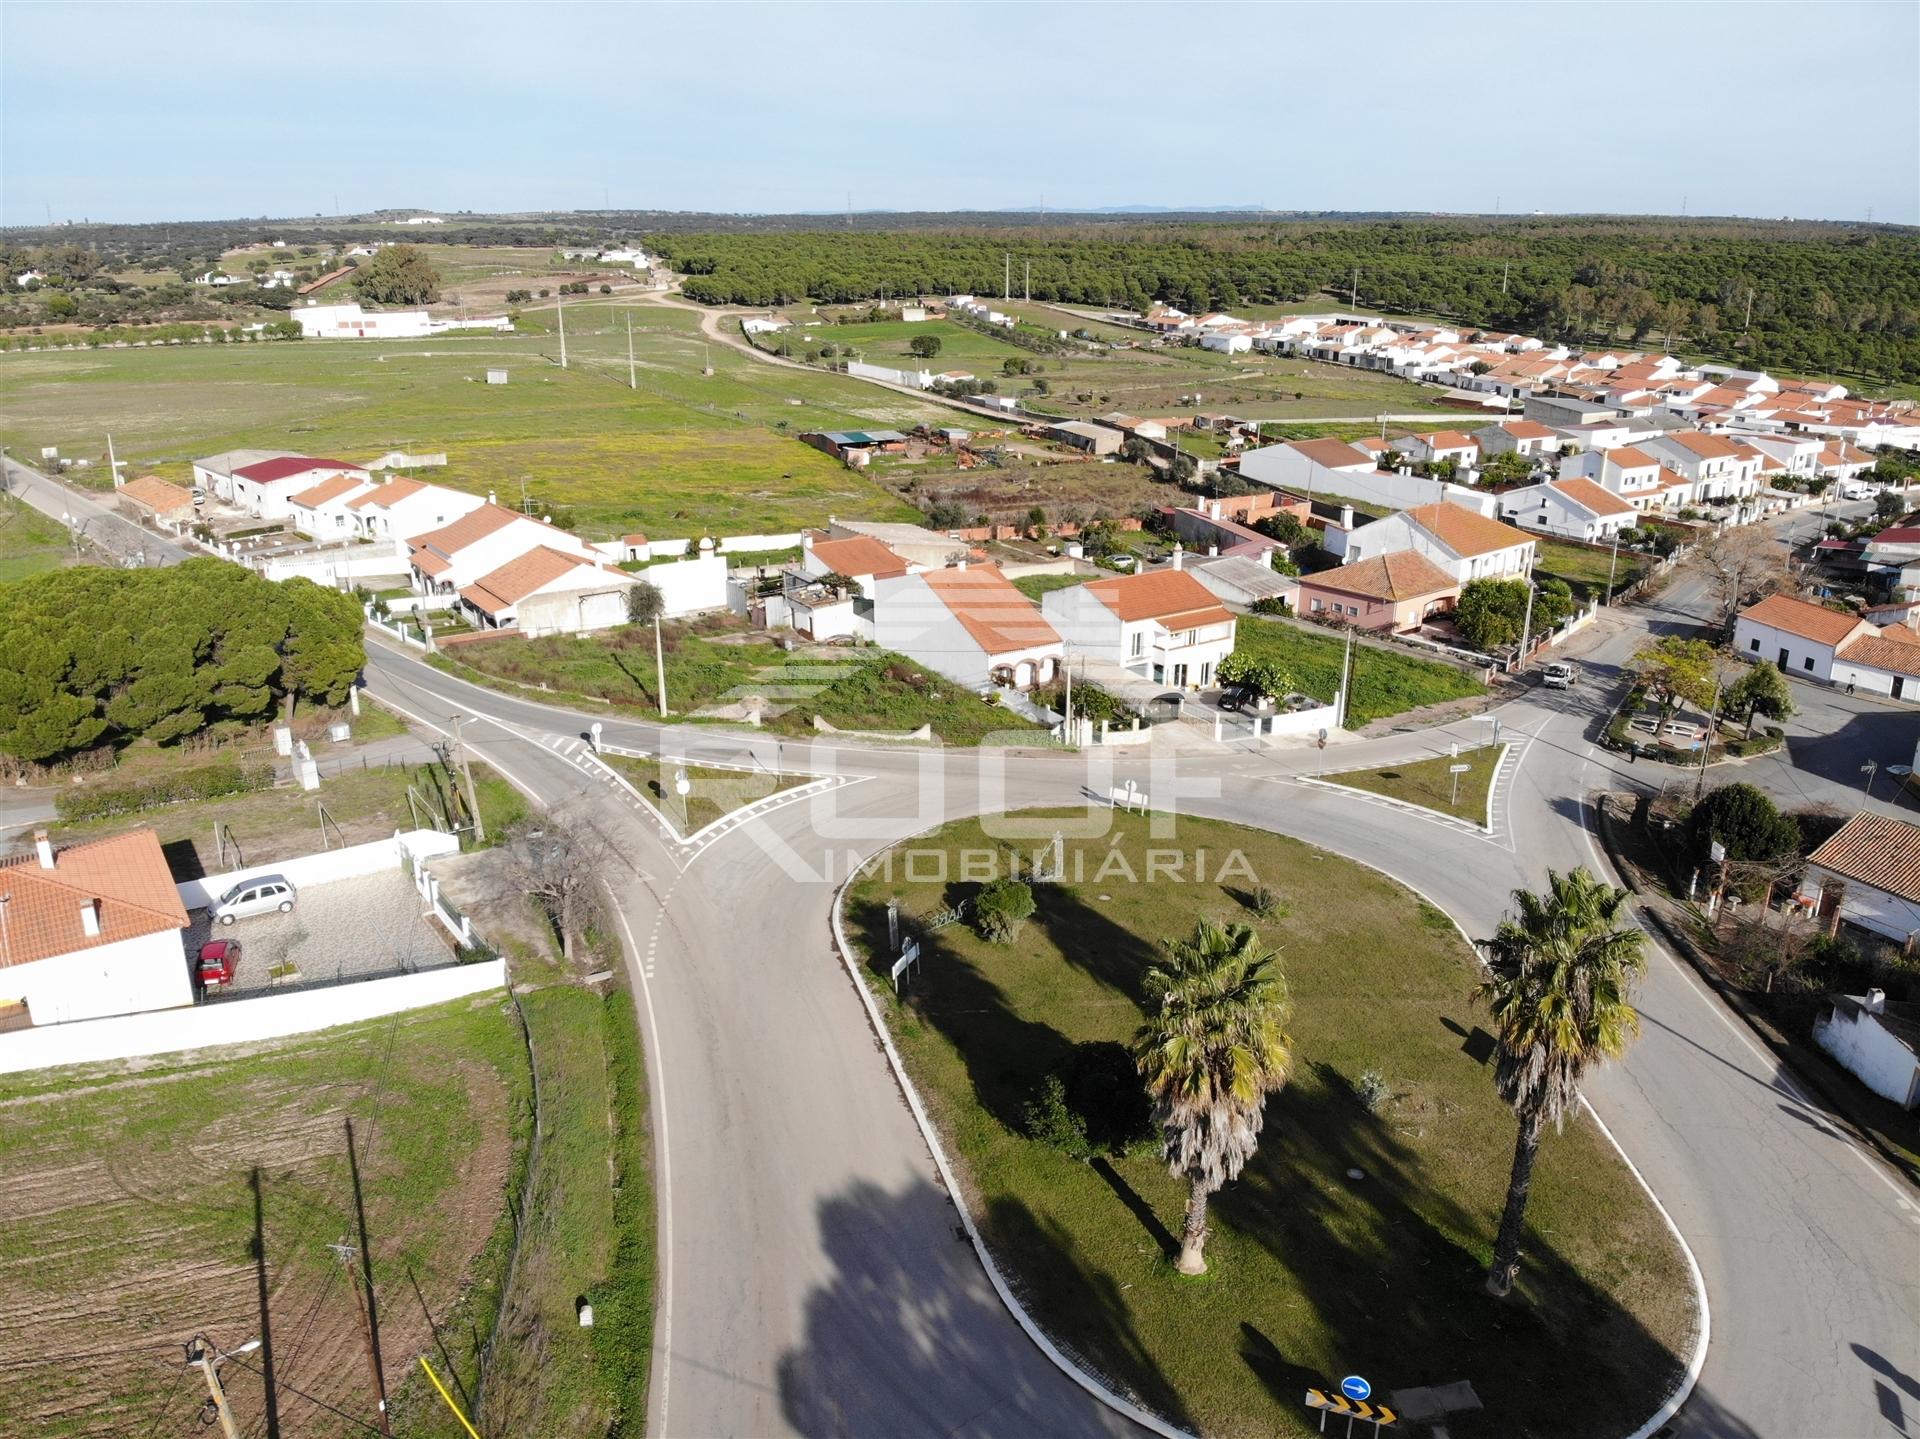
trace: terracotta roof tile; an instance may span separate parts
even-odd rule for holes
[[[1533,538],[1513,527],[1455,504],[1442,502],[1404,511],[1408,519],[1433,535],[1458,556],[1467,557],[1491,553],[1528,543]]]
[[[1373,466],[1372,457],[1363,453],[1347,442],[1329,438],[1287,442],[1295,451],[1322,467],[1335,469]]]
[[[1920,903],[1920,826],[1893,817],[1867,812],[1858,813],[1812,853],[1807,861],[1842,877],[1891,893],[1911,902]]]
[[[1739,612],[1739,617],[1825,645],[1834,646],[1842,644],[1865,622],[1851,614],[1838,612],[1810,602],[1789,596],[1776,594],[1769,596]]]
[[[1636,514],[1635,508],[1601,486],[1588,479],[1573,477],[1549,482],[1551,487],[1582,507],[1598,516]]]
[[[1920,677],[1920,642],[1892,637],[1887,631],[1878,634],[1864,635],[1844,645],[1836,654],[1836,659],[1898,674]],[[1893,632],[1911,634],[1898,627],[1891,627]]]
[[[857,535],[837,540],[817,540],[811,547],[811,554],[830,571],[852,578],[892,578],[908,573],[907,562],[884,543],[869,536]]]
[[[356,475],[338,475],[323,481],[319,484],[290,497],[288,503],[308,508],[313,508],[358,488],[367,481]]]
[[[4,928],[0,928],[0,968],[54,957],[154,933],[183,928],[189,921],[154,831],[141,828],[106,838],[57,847],[53,870],[42,868],[35,851],[0,861],[0,899],[4,899]],[[87,936],[81,920],[81,909],[94,900],[99,902],[100,934]]]
[[[996,566],[981,566],[962,569],[940,569],[919,576],[989,656],[1059,643],[1060,637],[1035,606]]]
[[[1302,588],[1327,590],[1395,602],[1444,593],[1458,593],[1459,582],[1424,556],[1412,551],[1399,551],[1337,567],[1301,578]]]
[[[1184,626],[1231,621],[1232,617],[1212,593],[1185,571],[1163,570],[1089,582],[1084,588],[1117,614],[1124,623],[1152,619],[1170,627],[1176,622]]]
[[[427,489],[426,483],[409,477],[392,477],[348,502],[348,508],[358,510],[373,506],[387,507]]]
[[[152,475],[147,475],[128,482],[120,490],[121,497],[131,500],[157,512],[164,513],[193,505],[191,492]]]
[[[536,546],[460,590],[461,596],[491,614],[499,614],[545,586],[579,568],[601,569],[582,556],[566,554],[547,546]],[[624,573],[605,570],[605,577],[611,580],[625,579]]]

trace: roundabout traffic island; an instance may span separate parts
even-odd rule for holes
[[[883,854],[847,887],[842,917],[853,955],[956,1175],[962,1202],[1024,1309],[1057,1346],[1114,1391],[1187,1431],[1226,1436],[1317,1433],[1307,1391],[1338,1395],[1342,1376],[1365,1375],[1381,1400],[1400,1389],[1468,1381],[1486,1407],[1474,1431],[1615,1439],[1644,1423],[1680,1385],[1701,1324],[1687,1258],[1656,1205],[1584,1110],[1543,1141],[1531,1191],[1519,1278],[1505,1300],[1484,1292],[1517,1125],[1492,1083],[1494,1040],[1470,996],[1484,972],[1448,916],[1376,871],[1285,837],[1209,820],[1074,810],[959,821]],[[1283,980],[1285,1086],[1267,1097],[1257,1150],[1207,1209],[1203,1275],[1178,1273],[1189,1186],[1168,1171],[1132,1046],[1165,991],[1151,973],[1172,963],[1166,941],[1203,942],[1209,926],[1231,939],[1241,925]]]

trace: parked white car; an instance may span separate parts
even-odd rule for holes
[[[211,911],[211,919],[221,924],[229,925],[239,919],[277,912],[286,913],[293,909],[297,896],[294,886],[281,875],[260,875],[237,883],[218,899]]]

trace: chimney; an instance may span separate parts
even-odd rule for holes
[[[80,907],[80,915],[83,932],[87,937],[99,937],[101,933],[100,910],[100,901],[96,898],[85,901]]]
[[[1208,548],[1208,557],[1217,557],[1219,554],[1219,548],[1217,544],[1210,544]]]
[[[487,500],[490,505],[497,505],[497,494],[494,490],[489,490]]]
[[[814,545],[814,537],[812,531],[803,531],[801,537],[801,548],[805,551],[810,551]]]
[[[1184,550],[1182,544],[1176,540],[1172,553],[1171,567],[1175,571],[1182,571],[1184,562]]]
[[[1864,1007],[1867,1012],[1877,1014],[1885,1013],[1886,996],[1885,991],[1879,988],[1869,988],[1866,992],[1864,999]]]
[[[40,868],[51,871],[55,868],[55,856],[47,830],[43,828],[35,831],[33,836],[37,852]]]
[[[1210,519],[1218,520],[1221,516],[1221,502],[1217,499],[1210,501],[1209,510]]]
[[[1344,530],[1351,531],[1354,527],[1354,510],[1351,504],[1342,504],[1339,527]]]

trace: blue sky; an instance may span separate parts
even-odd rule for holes
[[[762,211],[904,209],[1253,204],[1286,209],[1648,212],[1920,221],[1920,5],[1880,4],[813,5],[99,5],[8,1],[0,6],[0,223],[217,218],[411,207],[484,211],[600,207]]]

